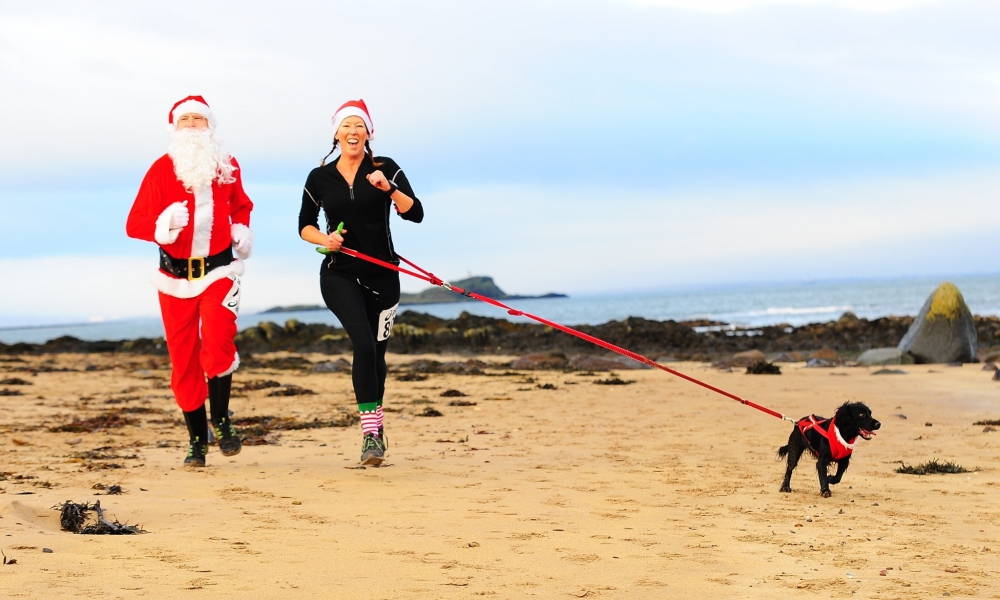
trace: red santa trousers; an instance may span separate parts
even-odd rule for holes
[[[206,378],[232,373],[240,364],[234,341],[237,330],[236,322],[240,296],[240,278],[231,276],[215,282],[199,295],[192,298],[178,298],[160,292],[159,297],[167,346],[172,366],[171,387],[178,405],[186,413],[204,405],[208,393]]]

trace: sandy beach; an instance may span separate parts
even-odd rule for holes
[[[820,498],[813,460],[804,456],[787,495],[778,492],[784,465],[774,457],[792,426],[668,375],[650,370],[618,372],[630,385],[595,385],[609,374],[489,369],[482,375],[430,374],[424,381],[402,381],[390,373],[387,397],[388,462],[383,468],[358,468],[360,426],[273,431],[235,457],[226,459],[212,447],[205,470],[181,468],[187,435],[167,384],[169,373],[164,356],[62,354],[0,358],[0,378],[21,378],[32,385],[0,385],[21,395],[4,396],[0,420],[0,549],[17,564],[0,566],[0,596],[15,598],[522,598],[659,598],[1000,597],[1000,521],[998,455],[1000,434],[973,422],[1000,418],[999,384],[979,364],[898,366],[906,374],[872,375],[874,368],[805,368],[803,363],[782,365],[781,376],[754,376],[714,369],[704,363],[675,363],[676,368],[794,417],[814,413],[828,416],[845,400],[865,401],[884,425],[872,442],[859,441],[850,470],[829,499]],[[232,404],[236,417],[271,416],[345,423],[355,410],[349,374],[249,367],[236,373],[235,388],[266,380],[298,385],[316,394],[269,397],[279,387],[237,392]],[[142,526],[148,533],[131,536],[77,535],[61,531],[55,506],[65,501],[100,502],[112,518]],[[934,458],[959,463],[973,473],[923,476],[896,474],[899,461],[915,465]],[[126,425],[90,432],[52,432],[51,428],[109,413],[126,418]],[[97,496],[95,485],[121,484],[126,494]],[[391,364],[457,357],[393,355]],[[488,362],[510,361],[512,357],[478,357]],[[443,416],[420,417],[431,406]],[[306,354],[312,363],[331,358]]]

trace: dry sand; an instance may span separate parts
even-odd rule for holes
[[[282,432],[275,444],[247,447],[234,459],[210,450],[208,469],[190,471],[180,467],[187,438],[166,384],[163,359],[61,355],[0,363],[0,377],[24,377],[32,386],[0,386],[25,395],[0,398],[0,471],[13,473],[0,483],[0,548],[18,564],[0,567],[0,596],[16,598],[467,598],[471,597],[826,598],[1000,597],[999,435],[972,422],[1000,417],[1000,385],[978,367],[907,366],[905,375],[874,376],[865,368],[808,369],[791,364],[780,377],[726,373],[692,362],[677,368],[796,417],[812,412],[827,415],[844,400],[865,400],[884,424],[875,440],[859,443],[851,468],[831,499],[820,498],[813,460],[805,456],[787,495],[777,492],[784,466],[774,458],[792,426],[654,370],[619,372],[632,385],[595,386],[595,376],[548,371],[512,376],[433,375],[421,382],[389,381],[387,426],[391,444],[386,468],[358,469],[360,426]],[[241,369],[235,380],[272,379],[317,390],[316,396],[271,397],[258,390],[233,399],[236,415],[274,415],[329,419],[352,407],[349,375]],[[86,536],[61,532],[53,505],[98,500],[118,520],[141,524],[149,533],[133,536]],[[141,424],[93,433],[50,433],[51,426],[125,406],[165,410],[131,414]],[[895,474],[898,462],[919,463],[935,457],[980,470],[969,474],[918,476]],[[451,407],[441,391],[460,389],[475,406]],[[128,494],[96,497],[93,485],[121,483]],[[79,370],[32,375],[11,369],[45,365]],[[73,459],[72,454],[107,447],[103,459]],[[417,417],[429,400],[444,416]]]

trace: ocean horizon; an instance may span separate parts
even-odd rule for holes
[[[869,319],[891,316],[915,316],[934,288],[947,280],[957,285],[974,315],[1000,315],[1000,273],[992,275],[753,284],[704,287],[657,292],[513,300],[507,301],[512,307],[567,325],[598,324],[630,317],[678,321],[706,319],[741,327],[755,327],[784,324],[795,326],[835,320],[847,312]],[[70,336],[89,341],[162,337],[163,331],[159,316],[86,323],[48,324],[0,327],[0,343],[41,343],[63,336]],[[427,313],[445,319],[457,318],[462,312],[526,323],[527,318],[510,316],[503,310],[481,302],[468,301],[451,303],[406,305],[399,310]],[[306,323],[341,324],[329,310],[275,312],[247,312],[240,315],[238,325],[240,330],[268,321],[280,323],[293,319]]]

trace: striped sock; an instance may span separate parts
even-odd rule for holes
[[[376,414],[377,424],[377,429],[382,429],[384,426],[384,415],[382,405],[382,399],[377,402]]]
[[[363,435],[372,434],[377,434],[380,420],[378,406],[374,403],[359,403],[358,407]]]

